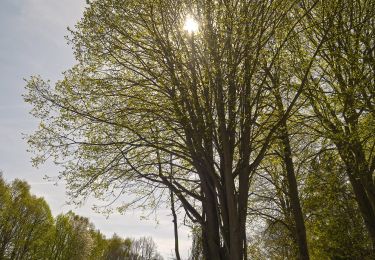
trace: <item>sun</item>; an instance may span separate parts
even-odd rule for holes
[[[190,33],[194,33],[198,31],[199,27],[199,25],[197,21],[191,16],[188,16],[185,21],[183,29]]]

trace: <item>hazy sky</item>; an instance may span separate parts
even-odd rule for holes
[[[43,179],[44,175],[57,176],[58,169],[50,164],[37,169],[32,167],[30,161],[31,154],[26,151],[28,147],[22,138],[22,134],[27,134],[32,132],[36,129],[38,122],[29,115],[30,106],[24,103],[22,96],[25,83],[23,79],[37,74],[54,82],[62,77],[62,72],[74,64],[74,60],[71,48],[66,43],[64,36],[68,34],[66,27],[71,27],[79,20],[85,7],[85,0],[0,0],[0,168],[6,180],[10,181],[17,177],[26,180],[31,186],[32,193],[45,198],[49,204],[55,216],[60,213],[72,209],[78,214],[89,217],[96,227],[109,237],[115,232],[124,237],[152,236],[158,246],[159,250],[167,260],[173,249],[173,239],[172,220],[167,209],[158,211],[158,225],[153,219],[147,220],[140,220],[141,212],[129,211],[124,215],[114,214],[107,219],[102,215],[93,212],[90,208],[90,203],[79,209],[67,205],[63,182],[57,186]],[[190,245],[187,228],[180,228],[181,252],[185,259]]]

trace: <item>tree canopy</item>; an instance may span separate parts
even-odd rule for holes
[[[375,246],[374,130],[374,25],[375,2],[368,0],[300,1],[286,0],[229,1],[113,0],[91,0],[82,18],[71,32],[69,42],[74,48],[77,65],[64,73],[64,79],[53,85],[37,76],[28,79],[25,100],[33,105],[32,114],[40,119],[40,127],[29,139],[30,146],[37,152],[33,162],[37,164],[51,158],[64,168],[60,176],[66,180],[72,199],[93,196],[101,199],[116,198],[126,194],[135,200],[125,201],[120,210],[133,206],[156,207],[169,199],[169,192],[175,195],[178,206],[182,208],[191,224],[198,224],[202,233],[202,252],[207,259],[227,259],[238,260],[247,258],[249,235],[247,222],[252,214],[283,224],[288,233],[275,226],[273,236],[286,236],[291,249],[286,253],[302,259],[309,259],[308,243],[314,244],[309,236],[306,214],[309,210],[302,193],[311,173],[309,169],[314,158],[330,149],[335,150],[346,168],[345,172],[358,205],[354,211],[363,218],[367,231]],[[276,196],[271,208],[263,201],[259,210],[252,211],[260,196]],[[186,19],[194,19],[197,31],[183,29]],[[331,171],[338,182],[342,173]],[[257,184],[266,189],[259,192]],[[281,214],[274,215],[281,208]]]

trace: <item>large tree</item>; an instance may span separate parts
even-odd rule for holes
[[[173,1],[167,0],[151,1],[96,0],[91,1],[82,19],[72,32],[71,42],[74,47],[78,64],[65,73],[64,79],[53,86],[37,77],[28,80],[26,100],[34,105],[33,114],[41,119],[40,129],[28,140],[34,149],[40,152],[35,159],[36,164],[50,157],[65,167],[62,176],[66,179],[72,195],[105,197],[113,193],[137,195],[134,202],[155,204],[160,194],[159,188],[173,192],[189,218],[201,226],[204,256],[208,259],[228,259],[237,260],[246,258],[246,223],[249,188],[254,173],[265,154],[274,135],[287,118],[306,84],[311,66],[325,39],[325,34],[299,58],[302,80],[293,87],[293,96],[284,104],[282,113],[274,104],[274,90],[267,82],[276,62],[282,58],[282,52],[286,46],[298,43],[302,22],[320,1],[233,1]],[[197,20],[199,31],[191,32],[184,30],[185,19]],[[279,90],[282,98],[291,90],[287,87]],[[172,164],[174,169],[171,177],[169,173]],[[304,259],[308,258],[306,248]]]
[[[368,231],[372,239],[375,251],[375,180],[374,176],[375,166],[374,112],[375,102],[374,82],[375,68],[375,52],[374,41],[375,25],[374,21],[375,11],[375,2],[366,0],[346,1],[339,0],[330,2],[323,11],[313,12],[309,15],[308,24],[312,29],[306,37],[311,45],[318,45],[317,40],[323,32],[327,32],[327,41],[322,49],[318,60],[309,80],[309,86],[306,90],[305,95],[310,100],[311,108],[309,115],[313,117],[319,127],[312,127],[322,136],[330,139],[335,146],[345,164],[347,173]],[[324,20],[326,16],[330,16],[336,14],[328,25]]]

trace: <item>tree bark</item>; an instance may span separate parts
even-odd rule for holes
[[[300,203],[298,188],[295,172],[294,165],[292,158],[292,152],[290,144],[289,136],[286,123],[285,122],[281,128],[281,137],[284,149],[283,154],[283,159],[285,164],[288,186],[288,194],[290,201],[292,212],[293,217],[295,224],[295,233],[296,240],[298,244],[299,254],[299,259],[304,260],[308,260],[309,258],[308,248],[307,241],[306,232],[303,215]]]
[[[204,196],[202,203],[203,209],[204,222],[200,224],[202,227],[203,249],[206,259],[213,259],[224,260],[224,259],[221,253],[220,241],[220,237],[219,218],[218,220],[219,212],[217,206],[216,196],[213,189],[212,190],[213,184],[209,184],[209,180],[207,180],[207,175],[201,183],[202,189]]]
[[[355,140],[351,143],[340,140],[335,143],[339,153],[346,167],[347,173],[351,184],[353,188],[353,191],[366,227],[372,242],[372,247],[375,252],[375,205],[374,188],[374,184],[371,178],[371,173],[364,155],[363,150],[359,142]]]
[[[348,169],[348,171],[349,179],[353,188],[354,194],[356,199],[363,219],[370,236],[373,245],[373,249],[375,249],[375,214],[372,208],[371,203],[368,198],[365,190],[361,183],[350,171],[350,169]]]
[[[294,167],[294,163],[292,157],[292,149],[290,144],[289,133],[287,124],[286,119],[281,122],[279,131],[283,149],[282,155],[286,170],[286,174],[288,186],[288,195],[292,212],[292,214],[295,226],[295,238],[298,245],[299,259],[304,260],[309,260],[309,256],[307,240],[306,231],[303,215],[302,209],[300,203],[297,181]],[[277,90],[276,95],[276,103],[280,112],[280,114],[284,114],[284,109],[281,97]]]

